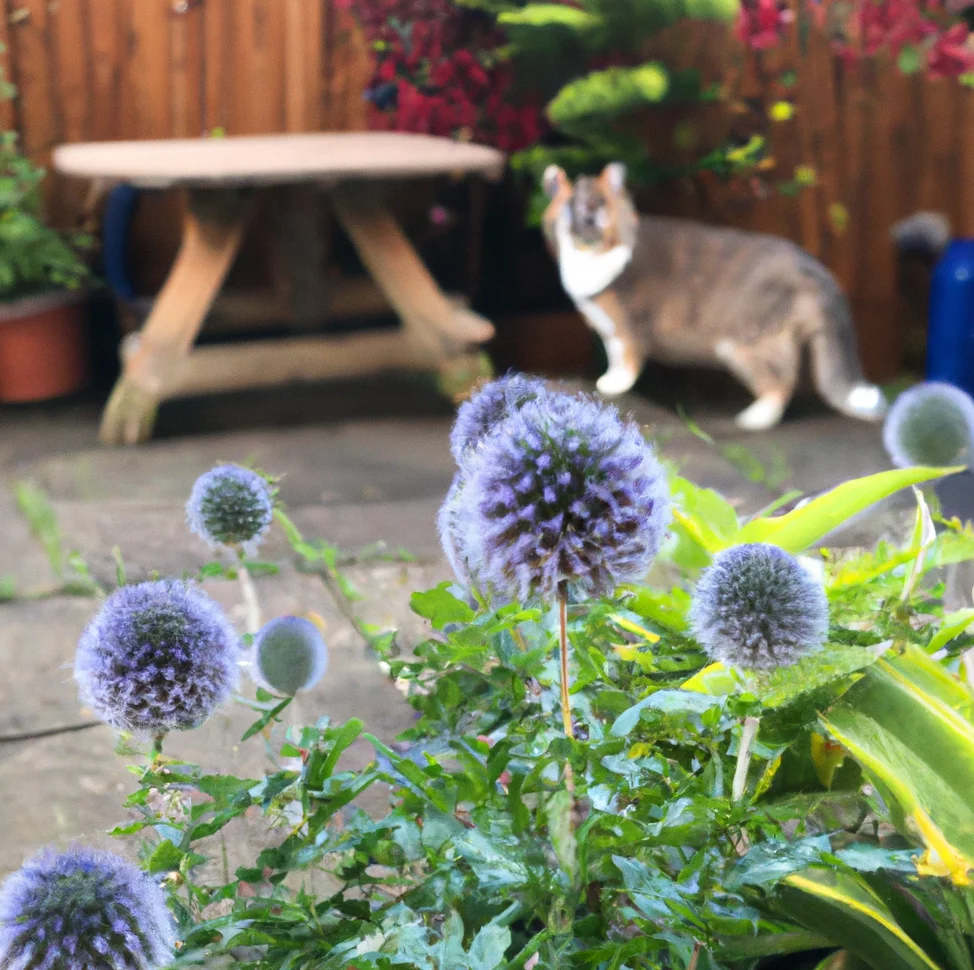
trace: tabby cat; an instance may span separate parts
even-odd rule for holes
[[[550,166],[543,177],[549,202],[542,220],[546,240],[558,263],[563,286],[591,328],[601,335],[610,365],[596,386],[606,396],[630,390],[649,356],[665,362],[723,366],[736,376],[757,399],[736,418],[741,428],[759,430],[778,424],[796,388],[803,346],[810,345],[816,387],[829,404],[842,413],[865,420],[881,420],[887,408],[882,391],[862,378],[850,308],[835,279],[823,265],[792,242],[771,236],[668,218],[639,215],[625,185],[626,168],[617,163],[608,165],[599,176],[580,177],[574,184],[558,166]]]

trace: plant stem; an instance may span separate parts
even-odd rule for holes
[[[255,636],[259,631],[261,626],[261,618],[259,602],[257,598],[256,590],[249,572],[245,564],[242,550],[238,552],[239,558],[237,573],[240,584],[242,597],[246,610],[246,632]]]
[[[573,741],[574,737],[569,690],[569,644],[567,632],[567,590],[564,584],[560,584],[558,592],[560,643],[560,684],[563,725],[566,737]]]
[[[153,739],[153,744],[151,753],[153,760],[162,754],[164,738],[167,732],[163,731],[156,734]]]
[[[746,786],[748,769],[750,764],[752,747],[757,734],[760,719],[756,717],[745,717],[732,787],[732,801],[737,802],[743,797]]]

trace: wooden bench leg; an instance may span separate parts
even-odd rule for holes
[[[172,269],[147,321],[138,335],[134,335],[124,357],[123,372],[104,411],[100,435],[105,444],[133,444],[147,440],[151,435],[159,402],[165,398],[174,371],[190,351],[206,316],[239,249],[247,214],[246,200],[240,193],[224,190],[200,190],[192,193],[184,225],[182,243]]]
[[[406,333],[415,346],[431,357],[431,365],[445,360],[473,344],[483,343],[493,337],[494,329],[490,322],[470,311],[455,305],[442,293],[392,215],[382,203],[374,189],[359,185],[343,184],[333,190],[334,209],[368,270],[403,322]]]

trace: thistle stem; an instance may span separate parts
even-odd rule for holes
[[[164,731],[154,735],[151,755],[153,760],[162,754],[163,744],[166,734]]]
[[[240,584],[242,597],[246,610],[246,632],[254,636],[259,632],[261,625],[261,615],[255,587],[249,572],[245,564],[242,549],[239,553],[239,560],[237,568],[237,573]]]
[[[745,791],[753,744],[756,738],[760,720],[756,717],[746,717],[744,720],[737,760],[732,786],[732,800],[736,802],[741,800]]]
[[[567,632],[567,590],[563,583],[558,590],[560,641],[560,684],[563,725],[566,737],[573,741],[574,737],[569,690],[569,644]]]

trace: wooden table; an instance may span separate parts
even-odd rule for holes
[[[490,322],[450,301],[439,289],[375,189],[376,181],[471,172],[497,179],[506,161],[495,149],[426,136],[390,133],[348,133],[75,144],[57,148],[53,165],[64,174],[105,182],[125,182],[141,188],[184,188],[190,193],[181,246],[167,280],[143,328],[123,345],[123,372],[106,407],[100,430],[104,443],[133,444],[150,438],[159,403],[167,398],[372,372],[395,368],[434,369],[494,335]],[[193,348],[197,335],[239,249],[255,189],[298,184],[325,186],[335,211],[367,269],[404,325],[398,331],[268,340]]]

